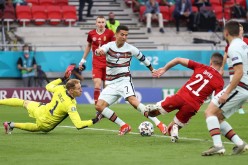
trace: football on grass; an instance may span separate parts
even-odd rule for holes
[[[141,123],[138,128],[141,136],[152,136],[154,132],[154,128],[152,123],[148,121],[145,121]]]

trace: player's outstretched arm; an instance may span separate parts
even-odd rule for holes
[[[153,77],[159,77],[169,70],[171,68],[178,64],[180,64],[186,67],[188,66],[189,59],[181,58],[176,58],[167,63],[164,67],[160,68],[157,70],[153,72]]]
[[[77,129],[82,129],[93,125],[94,124],[95,124],[101,120],[102,119],[102,115],[101,114],[96,116],[96,117],[90,120],[81,120],[81,119],[77,111],[76,112],[74,108],[71,108],[68,113],[71,120]]]
[[[163,68],[159,68],[159,69],[152,72],[152,76],[154,77],[158,77],[158,78],[164,74],[165,73],[165,69]]]
[[[82,70],[82,65],[86,63],[86,60],[88,56],[91,49],[92,44],[88,42],[88,43],[84,51],[83,57],[82,58],[80,62],[79,63],[79,69]]]
[[[71,73],[75,66],[73,65],[69,65],[66,70],[63,77],[61,78],[55,79],[57,80],[52,81],[46,85],[46,89],[51,92],[53,92],[57,89],[55,87],[62,83],[64,81],[69,79],[71,75]]]
[[[62,79],[61,78],[57,78],[59,79],[54,80],[47,84],[45,88],[46,88],[46,90],[50,92],[53,92],[57,89],[55,87],[62,83]]]
[[[243,75],[243,65],[241,64],[237,65],[236,65],[232,68],[234,69],[234,73],[233,77],[226,90],[222,96],[220,96],[219,101],[220,104],[225,103],[229,95],[237,86],[241,79]]]
[[[224,67],[226,63],[227,57],[227,53],[225,52],[223,57],[223,61],[222,65],[220,69],[220,74],[223,75],[224,75]]]

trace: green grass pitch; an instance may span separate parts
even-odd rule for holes
[[[179,132],[180,138],[179,143],[171,143],[167,136],[162,136],[156,126],[154,136],[150,137],[143,137],[138,134],[138,127],[141,122],[148,120],[137,112],[128,104],[117,104],[110,107],[116,112],[119,117],[132,126],[132,132],[124,136],[117,136],[119,126],[106,119],[101,120],[98,124],[86,129],[80,130],[74,128],[69,118],[62,122],[59,126],[49,133],[33,133],[15,129],[10,136],[4,133],[3,125],[0,125],[0,165],[74,165],[78,164],[91,165],[110,165],[114,164],[119,165],[128,165],[132,164],[137,165],[180,165],[209,165],[213,164],[228,165],[232,165],[247,164],[248,158],[248,152],[242,154],[237,156],[230,156],[233,145],[223,137],[226,153],[224,156],[201,157],[201,152],[212,146],[212,142],[207,130],[203,112],[207,108],[204,104],[201,109],[195,117],[193,117],[189,124]],[[21,122],[34,122],[34,119],[28,117],[26,110],[24,108],[0,106],[0,122],[8,121]],[[248,104],[245,104],[244,108],[247,114],[241,115],[236,113],[228,120],[235,130],[244,140],[248,142],[247,124],[248,114]],[[79,105],[79,111],[82,119],[92,119],[95,115],[94,105]],[[158,118],[166,124],[167,124],[173,119],[175,112]]]

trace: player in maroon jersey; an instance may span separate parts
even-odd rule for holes
[[[223,60],[223,56],[219,53],[214,53],[211,58],[210,63],[210,67],[191,60],[183,58],[176,58],[169,62],[163,67],[153,72],[153,77],[159,77],[172,67],[178,64],[180,64],[194,71],[191,77],[186,83],[175,95],[166,97],[165,100],[160,101],[156,104],[149,104],[146,106],[146,110],[149,116],[156,116],[160,114],[164,114],[169,113],[177,109],[180,110],[176,114],[173,121],[169,124],[167,133],[171,136],[171,142],[176,142],[178,139],[178,130],[187,124],[191,117],[195,115],[204,101],[209,96],[214,92],[216,94],[222,90],[224,85],[224,82],[219,70],[221,67]]]
[[[224,72],[224,67],[226,63],[231,63],[231,61],[228,56],[227,51],[228,53],[229,44],[227,41],[227,45],[226,45],[224,54],[223,58],[223,62],[220,72],[223,76]],[[248,38],[243,37],[244,32],[242,24],[239,24],[240,31],[239,32],[239,37],[242,38],[245,43],[248,44]],[[228,68],[230,79],[232,79],[234,72],[233,67],[229,67],[231,68]],[[238,111],[239,114],[245,114],[245,112],[243,108],[241,106],[240,109]]]
[[[92,48],[93,59],[92,62],[92,77],[94,85],[94,95],[95,105],[97,101],[100,94],[101,88],[104,84],[106,73],[106,57],[104,56],[96,56],[95,54],[95,50],[103,45],[115,40],[115,36],[113,32],[110,30],[105,28],[106,24],[106,19],[102,16],[98,16],[96,20],[96,29],[89,31],[88,35],[87,40],[88,43],[86,47],[82,58],[79,64],[79,66],[80,70],[82,66],[86,61],[87,56],[88,56],[91,49]]]

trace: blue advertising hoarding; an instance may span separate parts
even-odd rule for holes
[[[84,51],[44,51],[40,52],[33,53],[36,59],[38,65],[41,65],[42,69],[46,72],[64,72],[67,66],[73,63],[78,64],[82,57]],[[177,57],[188,58],[204,64],[209,64],[210,56],[215,51],[180,51],[176,50],[170,51],[158,51],[154,50],[152,51],[142,51],[143,54],[150,60],[152,64],[156,69],[163,66],[168,62],[173,59]],[[17,62],[18,58],[22,55],[22,52],[0,52],[0,77],[13,77],[13,78],[22,76],[17,68]],[[146,67],[139,61],[133,57],[131,64],[131,71],[148,71]],[[92,71],[92,60],[91,53],[87,59],[86,66],[86,71]],[[182,66],[178,65],[170,69],[173,70],[186,70],[188,69]]]

